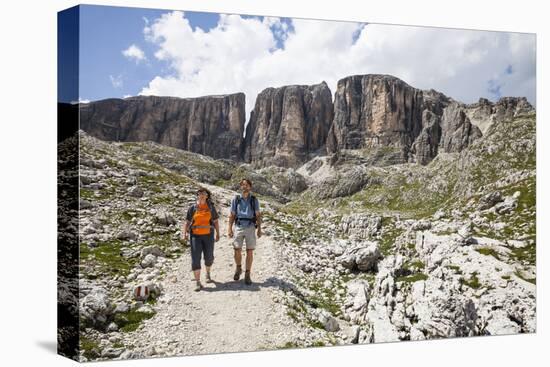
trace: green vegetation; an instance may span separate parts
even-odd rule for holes
[[[463,274],[462,269],[461,271],[460,266],[456,265],[454,265],[450,264],[452,265],[447,265],[446,267],[454,271],[455,274]]]
[[[99,342],[91,338],[84,336],[80,335],[80,347],[83,352],[83,356],[90,360],[96,359],[96,358],[100,357],[100,351],[101,353]]]
[[[382,231],[380,242],[379,244],[382,255],[387,256],[394,252],[395,244],[396,239],[405,231],[395,227],[393,223],[393,218],[389,217],[383,217],[382,222]]]
[[[117,239],[105,242],[99,242],[96,248],[91,248],[85,243],[81,243],[80,248],[80,259],[81,263],[90,266],[96,267],[96,271],[102,276],[127,275],[137,262],[137,259],[133,258],[124,258],[121,254],[121,241]]]
[[[536,278],[527,278],[523,276],[519,270],[516,270],[514,273],[517,277],[523,280],[536,285]]]
[[[460,278],[460,283],[474,289],[478,289],[482,286],[481,285],[477,276],[477,272],[473,272],[469,280],[462,278]]]
[[[125,313],[117,313],[115,316],[114,322],[118,325],[121,331],[126,332],[131,332],[136,330],[139,326],[141,322],[150,318],[154,316],[154,313],[148,313],[131,310]]]
[[[290,349],[299,348],[300,346],[295,342],[289,342],[291,341],[287,342],[282,346],[277,347],[277,349]],[[269,348],[261,348],[264,349],[271,349]]]
[[[499,253],[494,249],[485,247],[486,248],[479,248],[475,249],[477,252],[483,255],[490,256],[492,256],[498,260],[501,260],[500,257]]]
[[[396,282],[400,282],[411,283],[419,281],[423,281],[428,279],[428,276],[425,274],[421,273],[417,273],[411,275],[399,277],[396,278]]]
[[[524,264],[533,266],[536,265],[536,244],[534,243],[524,247],[516,248],[512,248],[510,257],[515,260]]]

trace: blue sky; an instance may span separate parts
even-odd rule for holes
[[[257,17],[195,12],[84,5],[80,9],[80,99],[84,101],[139,95],[161,95],[185,97],[242,92],[246,93],[246,109],[248,113],[253,108],[256,96],[264,88],[292,84],[316,84],[325,80],[333,93],[338,80],[350,75],[374,73],[391,74],[418,88],[438,90],[459,101],[470,103],[484,97],[494,101],[503,96],[526,96],[531,103],[535,103],[536,66],[535,59],[535,35],[514,33],[299,19]]]
[[[80,95],[82,99],[95,100],[113,97],[122,97],[126,95],[137,95],[146,84],[157,75],[165,75],[170,72],[166,70],[166,63],[157,60],[153,57],[148,58],[148,64],[144,65],[131,62],[123,56],[122,51],[134,44],[141,48],[146,54],[153,54],[156,46],[144,40],[143,31],[147,21],[151,21],[161,16],[167,10],[102,6],[81,5],[80,20]],[[217,13],[199,13],[185,12],[188,18],[193,26],[208,30],[216,25],[219,17]],[[111,78],[121,81],[120,85],[113,85]]]
[[[155,57],[147,57],[147,62],[136,63],[130,62],[121,52],[132,45],[136,45],[147,55],[153,55],[157,47],[144,39],[143,31],[145,26],[170,10],[86,5],[80,5],[80,99],[85,100],[95,100],[114,97],[118,98],[130,95],[136,95],[157,75],[164,76],[172,74],[167,62],[157,60]],[[195,12],[186,12],[185,16],[195,31],[199,28],[207,32],[216,26],[220,17],[219,13]],[[277,41],[277,48],[283,48],[283,41],[279,38],[275,37]],[[241,16],[246,19],[253,16]],[[264,17],[255,17],[261,19]]]

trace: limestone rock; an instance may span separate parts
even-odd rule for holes
[[[333,117],[331,92],[326,83],[323,82],[317,85],[294,85],[277,88],[268,88],[264,90],[257,96],[255,106],[246,129],[246,136],[244,144],[244,159],[257,167],[263,167],[271,164],[286,167],[297,167],[308,160],[312,154],[324,147],[326,138]]]
[[[123,99],[107,99],[80,105],[80,123],[83,130],[92,135],[103,140],[116,141],[153,141],[161,144],[218,158],[226,158],[240,160],[242,154],[241,147],[245,121],[245,96],[242,92],[236,94],[190,98],[147,96],[140,96]]]

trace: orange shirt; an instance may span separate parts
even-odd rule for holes
[[[208,204],[198,204],[195,212],[193,216],[193,226],[210,226],[211,214],[209,209]],[[209,234],[211,229],[209,228],[192,228],[192,233],[198,235],[202,235]]]

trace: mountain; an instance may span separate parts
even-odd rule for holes
[[[111,141],[150,141],[214,157],[249,163],[256,168],[274,166],[286,168],[297,168],[314,157],[326,155],[332,156],[332,162],[338,162],[351,151],[363,151],[378,157],[371,163],[386,164],[413,162],[426,165],[440,153],[460,152],[482,136],[491,125],[535,110],[524,97],[504,97],[494,103],[482,98],[477,103],[464,104],[433,90],[420,90],[395,77],[388,75],[367,74],[350,76],[339,80],[333,103],[330,90],[325,82],[315,85],[293,85],[266,89],[259,93],[245,130],[245,97],[242,93],[194,98],[154,97],[135,97],[124,99],[109,99],[80,105],[80,127],[92,136]]]
[[[321,84],[309,86],[301,85],[286,86],[278,88],[268,88],[264,90],[257,96],[255,106],[246,129],[246,136],[244,146],[244,160],[258,167],[273,165],[285,167],[297,167],[310,159],[312,154],[317,153],[324,146],[333,116],[331,92],[326,83],[322,82]]]
[[[381,148],[388,148],[394,152],[393,162],[415,162],[426,164],[438,155],[438,151],[451,152],[459,152],[483,135],[478,125],[485,130],[492,122],[505,120],[534,109],[524,98],[504,98],[494,104],[485,99],[476,104],[468,105],[456,101],[434,90],[425,91],[412,87],[403,81],[390,75],[369,74],[352,76],[339,80],[334,103],[334,118],[327,141],[327,153],[335,153],[342,150],[359,149],[375,150]]]
[[[240,160],[242,153],[242,138],[245,120],[245,97],[243,93],[236,94],[190,98],[143,96],[120,99],[108,99],[80,105],[80,123],[81,129],[98,138],[109,141],[153,141],[165,145],[218,158]]]

